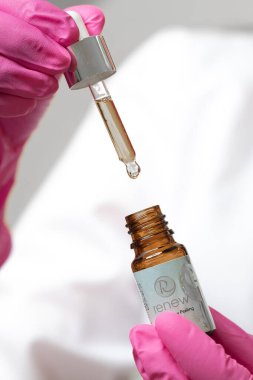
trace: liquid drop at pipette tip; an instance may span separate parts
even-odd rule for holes
[[[137,178],[141,170],[139,165],[138,165],[136,161],[133,161],[126,164],[126,169],[128,174],[130,178],[135,179]]]

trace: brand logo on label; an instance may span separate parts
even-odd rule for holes
[[[171,278],[167,276],[160,276],[155,282],[154,287],[157,294],[162,297],[169,297],[174,293],[176,289],[176,285],[175,281]]]

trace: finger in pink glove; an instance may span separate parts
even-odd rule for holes
[[[219,313],[213,310],[213,314],[217,329],[214,335],[214,339],[207,335],[192,322],[181,316],[171,312],[166,312],[159,314],[155,322],[155,326],[149,326],[143,325],[134,327],[130,334],[136,364],[144,380],[151,379],[161,380],[174,379],[182,379],[182,372],[186,379],[197,380],[253,380],[252,369],[253,345],[252,337],[247,334],[237,326]],[[229,350],[235,353],[233,357],[228,355]],[[223,345],[216,343],[215,339],[223,342]],[[163,351],[168,352],[170,356],[166,356]],[[155,348],[160,346],[160,350]],[[174,362],[170,359],[173,358]]]
[[[67,13],[44,0],[1,0],[0,5],[0,265],[5,261],[10,251],[11,246],[9,233],[4,223],[4,207],[9,192],[14,182],[17,162],[25,143],[49,104],[52,96],[58,89],[58,79],[61,74],[70,69],[74,70],[74,64],[66,47],[77,41],[79,36],[78,30],[73,20]],[[94,6],[85,5],[74,7],[82,16],[90,34],[100,34],[104,24],[104,17],[102,11]]]

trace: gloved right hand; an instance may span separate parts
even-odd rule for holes
[[[0,267],[10,252],[10,236],[3,220],[4,216],[4,208],[7,196],[13,184],[18,159],[25,143],[47,107],[52,96],[58,90],[58,80],[61,74],[68,70],[74,69],[74,63],[66,47],[77,41],[79,36],[79,32],[73,20],[67,13],[44,0],[0,0]],[[83,5],[75,8],[82,16],[90,34],[100,34],[104,24],[104,17],[102,11],[95,6]]]
[[[144,380],[232,380],[253,380],[253,337],[248,334],[235,324],[212,308],[211,310],[216,326],[215,332],[210,336],[206,334],[197,326],[186,318],[171,312],[166,312],[159,314],[155,321],[155,326],[151,325],[142,325],[134,327],[131,332],[130,337],[133,347],[133,351],[136,364]]]

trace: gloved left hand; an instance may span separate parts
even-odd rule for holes
[[[235,324],[212,308],[211,310],[216,326],[215,332],[210,336],[206,334],[192,322],[181,316],[171,312],[165,312],[158,315],[155,322],[155,326],[151,325],[142,325],[134,327],[130,333],[130,337],[133,347],[133,352],[136,364],[144,380],[241,380],[253,380],[253,337],[248,334]]]
[[[73,20],[67,13],[44,0],[0,0],[0,7],[0,265],[4,262],[10,251],[11,242],[8,230],[4,223],[4,208],[7,196],[14,182],[15,173],[18,159],[25,143],[46,109],[53,95],[58,90],[58,79],[63,72],[73,69],[75,64],[66,48],[78,40],[79,32]],[[104,17],[102,11],[94,6],[85,5],[72,8],[81,14],[90,34],[100,34],[104,24]]]

